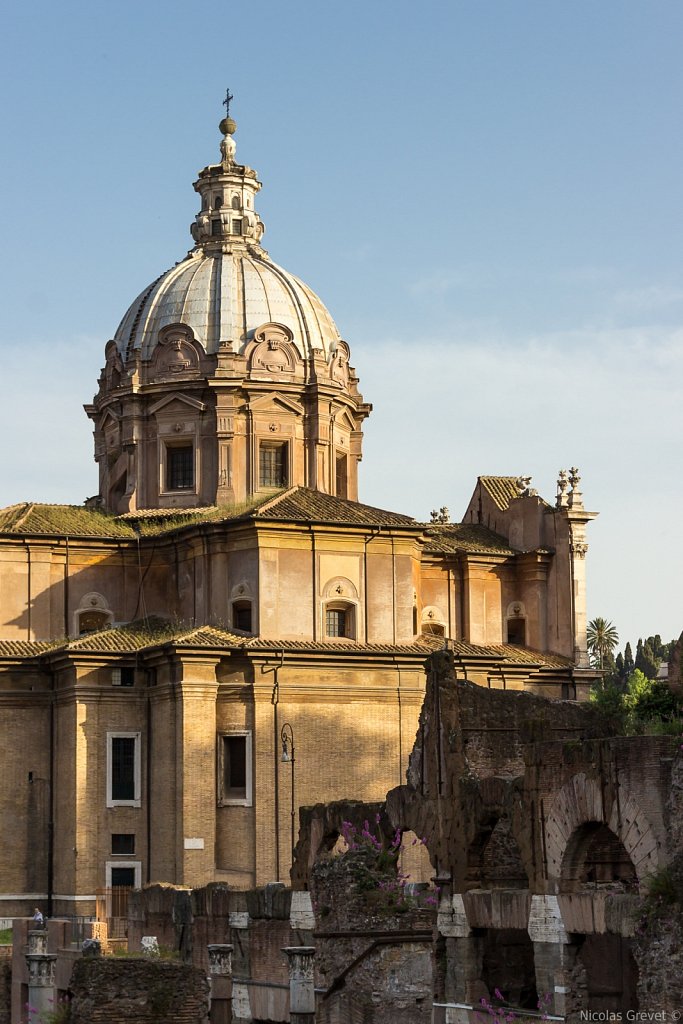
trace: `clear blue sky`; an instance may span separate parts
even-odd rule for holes
[[[134,295],[191,247],[188,226],[198,207],[191,185],[200,166],[217,159],[222,98],[228,84],[233,93],[239,159],[256,167],[264,184],[259,203],[271,256],[309,283],[325,300],[349,344],[365,396],[376,408],[367,426],[360,498],[425,519],[440,504],[461,516],[479,473],[531,474],[540,492],[552,501],[558,468],[579,465],[587,506],[602,513],[590,528],[589,613],[613,619],[624,641],[659,631],[667,640],[683,629],[681,536],[683,401],[682,157],[683,5],[677,0],[457,0],[328,4],[299,2],[194,6],[173,1],[35,3],[3,15],[2,89],[5,97],[0,258],[4,299],[0,336],[3,384],[0,506],[24,499],[79,502],[97,488],[88,423],[80,407],[95,391],[104,346]]]

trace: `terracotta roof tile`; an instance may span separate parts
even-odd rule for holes
[[[39,656],[58,645],[52,642],[28,641],[4,640],[0,640],[0,658],[30,658]]]
[[[506,510],[509,506],[511,500],[516,499],[519,495],[519,491],[516,484],[517,477],[507,476],[480,476],[478,479],[488,492],[499,509]]]
[[[459,551],[466,551],[474,553],[490,553],[508,555],[516,554],[504,538],[487,527],[477,524],[465,523],[461,524],[425,524],[425,531],[429,538],[424,550],[429,553],[453,553]]]
[[[371,525],[404,526],[418,528],[416,521],[409,516],[377,508],[327,494],[309,488],[297,487],[285,492],[281,495],[259,507],[254,513],[255,517],[288,521],[321,522],[350,525]]]
[[[134,538],[135,534],[131,527],[118,521],[112,516],[98,510],[82,506],[25,503],[0,510],[0,533],[11,534],[27,534],[53,536]]]
[[[302,522],[316,522],[346,525],[393,526],[419,527],[412,517],[324,494],[312,489],[296,487],[259,499],[237,505],[179,509],[146,509],[114,516],[95,508],[82,506],[23,503],[0,510],[0,534],[32,535],[133,539],[139,534],[144,537],[168,533],[202,523],[257,519]]]
[[[94,632],[72,640],[49,642],[0,640],[0,658],[27,659],[61,651],[67,653],[129,654],[171,643],[175,646],[222,650],[278,650],[345,655],[412,655],[425,658],[445,645],[458,656],[507,664],[565,669],[571,668],[572,660],[558,655],[540,652],[510,644],[492,645],[478,645],[460,640],[455,641],[424,633],[412,643],[399,644],[297,639],[269,639],[239,634],[208,625],[191,628],[159,619],[158,618]]]

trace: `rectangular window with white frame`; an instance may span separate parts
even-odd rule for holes
[[[106,807],[124,806],[141,807],[141,735],[138,731],[107,732],[107,773],[106,782],[107,788]]]
[[[218,735],[218,804],[225,805],[252,806],[252,733],[247,731],[238,731]]]

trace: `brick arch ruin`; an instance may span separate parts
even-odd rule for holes
[[[546,866],[548,880],[559,892],[574,887],[591,839],[590,832],[596,833],[602,825],[615,839],[611,846],[614,858],[620,855],[620,847],[631,863],[639,884],[660,867],[657,840],[651,824],[633,795],[628,795],[622,804],[619,786],[610,807],[606,806],[603,782],[582,772],[573,775],[557,793],[545,823]],[[608,840],[604,836],[606,849]]]
[[[474,838],[468,846],[465,885],[466,889],[477,888],[493,889],[506,888],[515,888],[526,889],[529,885],[529,875],[524,861],[520,844],[511,820],[505,813],[489,813],[480,823]]]

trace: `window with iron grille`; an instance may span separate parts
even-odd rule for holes
[[[192,444],[184,446],[172,447],[167,448],[167,490],[177,490],[192,489],[194,485],[194,449]]]
[[[259,470],[260,486],[266,488],[282,487],[287,486],[287,443],[273,444],[261,443],[259,450]]]

